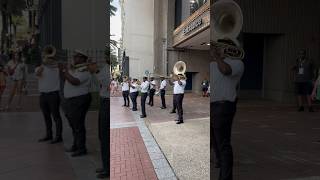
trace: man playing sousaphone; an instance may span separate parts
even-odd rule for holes
[[[44,48],[42,55],[43,57],[42,64],[35,69],[35,73],[38,79],[38,89],[40,93],[40,107],[44,117],[46,128],[46,133],[45,137],[41,138],[38,142],[43,142],[52,140],[51,143],[53,144],[57,143],[62,142],[62,121],[60,113],[60,92],[59,94],[60,86],[60,77],[58,65],[56,57],[56,48],[50,45]],[[53,140],[52,125],[52,117],[56,125],[56,136]]]
[[[234,116],[236,112],[237,96],[237,87],[244,71],[244,65],[240,57],[231,57],[232,55],[224,53],[226,52],[224,48],[219,48],[213,45],[213,49],[210,51],[213,61],[210,66],[211,76],[211,82],[212,92],[210,110],[211,128],[213,137],[212,138],[215,155],[214,164],[215,168],[220,168],[220,180],[232,180],[233,156],[232,148],[231,143],[231,130]],[[216,42],[229,46],[238,47],[234,41],[230,39],[220,39]]]
[[[178,122],[175,124],[180,124],[184,123],[183,118],[183,106],[184,92],[186,85],[186,79],[184,74],[177,74],[179,75],[174,75],[172,76],[172,80],[169,80],[169,84],[174,86],[173,89],[173,108],[171,112],[171,113],[175,113],[176,108],[178,112],[178,118],[176,121]]]

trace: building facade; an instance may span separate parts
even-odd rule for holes
[[[299,0],[285,0],[281,1],[273,0],[263,0],[259,1],[251,0],[235,0],[242,9],[244,25],[238,38],[246,53],[244,60],[245,66],[245,72],[240,84],[240,98],[245,99],[266,99],[281,102],[295,102],[294,91],[294,82],[293,78],[290,74],[290,67],[295,64],[298,53],[301,49],[306,49],[309,57],[319,68],[320,51],[320,13],[318,10],[320,7],[320,2],[316,0],[312,0],[307,3]],[[212,60],[210,56],[210,47],[208,44],[213,37],[212,14],[210,10],[212,5],[216,1],[186,0],[151,0],[148,7],[140,7],[140,9],[132,8],[130,14],[131,20],[126,16],[126,23],[135,25],[141,27],[141,15],[137,16],[135,10],[144,13],[143,16],[148,16],[149,21],[153,21],[153,26],[149,28],[150,22],[144,26],[148,26],[148,33],[152,39],[153,43],[149,41],[147,45],[154,48],[148,51],[153,55],[148,60],[151,66],[153,62],[153,73],[157,74],[168,75],[172,72],[173,67],[176,62],[180,60],[186,62],[187,70],[188,85],[187,90],[197,93],[201,90],[201,81],[209,77],[209,65]],[[134,60],[135,56],[131,59],[132,54],[128,53],[130,66],[140,66],[139,69],[145,69],[146,64]],[[130,31],[130,28],[125,27],[125,31]],[[135,34],[143,34],[143,30]],[[140,71],[136,76],[142,76]],[[127,48],[125,44],[123,48]]]
[[[103,0],[88,1],[86,0],[40,0],[39,6],[40,10],[39,20],[40,34],[41,35],[40,44],[42,47],[48,44],[54,45],[57,49],[64,50],[71,52],[76,49],[86,51],[92,58],[96,58],[100,61],[104,61],[106,47],[109,37],[108,15],[106,9],[108,2]]]
[[[146,75],[146,71],[147,72],[153,73],[154,69],[154,50],[153,46],[154,40],[154,0],[141,0],[137,1],[127,0],[121,0],[120,2],[123,9],[122,12],[122,23],[123,30],[122,35],[123,41],[121,46],[123,49],[125,55],[123,64],[123,68],[129,72],[129,76],[135,78],[141,78]]]

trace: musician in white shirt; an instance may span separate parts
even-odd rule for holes
[[[61,72],[65,81],[64,87],[65,109],[65,113],[68,120],[73,131],[74,139],[72,147],[66,151],[72,153],[72,157],[82,156],[87,154],[86,143],[86,134],[85,119],[91,103],[91,95],[89,92],[90,83],[91,75],[88,70],[87,59],[88,61],[88,56],[84,53],[80,51],[76,51],[73,60],[73,66],[70,70],[66,67],[61,67]]]
[[[149,82],[150,87],[149,96],[149,103],[147,103],[151,106],[155,105],[154,104],[154,97],[156,89],[156,80],[155,82],[154,77],[151,77],[150,80],[150,84]]]
[[[142,115],[139,117],[144,118],[146,117],[146,113],[145,106],[146,99],[148,95],[149,84],[148,79],[147,77],[143,77],[143,81],[141,85],[141,109]]]
[[[132,82],[129,84],[130,90],[130,97],[133,105],[132,110],[133,111],[137,111],[137,104],[138,90],[139,86],[137,82],[137,80],[135,77]]]
[[[129,91],[130,89],[128,79],[126,76],[123,78],[123,82],[121,84],[122,91],[122,95],[124,100],[124,104],[123,107],[128,107],[130,106],[129,95]]]
[[[161,100],[162,104],[161,109],[166,109],[166,107],[165,96],[167,83],[164,77],[165,76],[160,76],[161,83],[160,84],[160,90],[159,88],[160,92]]]
[[[60,113],[60,75],[57,60],[53,57],[44,57],[42,64],[35,69],[35,74],[38,79],[38,89],[40,93],[40,107],[44,117],[46,128],[46,136],[38,141],[43,142],[51,140],[52,145],[53,144],[62,142],[62,119]],[[54,121],[56,129],[56,136],[54,140],[52,140],[53,136],[52,127],[52,117]]]
[[[186,84],[186,79],[184,75],[183,74],[179,74],[179,75],[174,77],[174,79],[173,83],[170,79],[170,84],[174,86],[173,99],[173,109],[171,112],[171,113],[175,113],[175,109],[177,109],[178,113],[178,118],[176,121],[178,122],[175,124],[179,124],[183,123],[183,104],[184,92]]]

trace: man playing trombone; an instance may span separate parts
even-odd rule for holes
[[[160,92],[161,100],[162,104],[161,109],[166,109],[166,107],[165,96],[167,83],[164,76],[160,76],[160,82],[161,80],[160,87]]]
[[[149,84],[148,79],[147,77],[143,77],[143,82],[141,84],[141,109],[142,115],[139,117],[144,118],[146,117],[146,113],[145,106],[146,99],[148,95]]]

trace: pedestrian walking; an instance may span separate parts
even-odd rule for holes
[[[13,85],[11,90],[10,92],[9,99],[7,105],[5,109],[8,110],[12,107],[11,106],[13,100],[15,96],[18,96],[18,102],[16,108],[18,110],[22,109],[21,108],[22,99],[23,93],[23,87],[25,84],[27,76],[27,69],[26,65],[22,62],[21,53],[17,51],[13,51],[11,55],[11,59],[8,63],[7,66],[7,71],[10,76],[11,80],[13,81]]]
[[[141,110],[142,114],[141,114],[140,118],[144,118],[147,117],[146,112],[145,105],[148,94],[148,90],[150,85],[148,81],[148,78],[147,77],[143,77],[143,82],[141,84]]]
[[[295,75],[295,88],[298,101],[298,110],[299,112],[304,111],[303,100],[304,99],[306,99],[308,104],[309,110],[309,112],[314,112],[312,105],[311,94],[312,94],[313,84],[314,72],[314,68],[313,64],[309,58],[307,57],[306,50],[301,50],[299,54],[299,56],[296,61],[296,64],[291,68]]]
[[[166,109],[166,103],[165,98],[166,90],[167,82],[165,78],[163,77],[165,76],[160,76],[161,83],[160,84],[160,88],[161,104],[162,104],[161,109]]]
[[[63,128],[61,115],[60,114],[60,74],[57,61],[54,54],[47,54],[45,50],[43,53],[44,55],[42,64],[35,69],[35,73],[38,79],[38,89],[40,93],[40,107],[45,120],[46,134],[43,138],[39,139],[39,142],[51,141],[51,144],[59,143],[63,141],[62,134],[62,128]],[[55,139],[53,139],[52,124],[52,117],[54,121],[56,129],[56,134]],[[48,46],[45,49],[56,49],[52,46]]]
[[[116,95],[118,87],[118,83],[116,79],[114,78],[113,78],[111,83],[112,91],[112,95]]]
[[[96,171],[97,175],[97,178],[101,179],[110,177],[110,93],[109,86],[110,82],[109,73],[109,64],[107,64],[103,67],[100,70],[97,66],[97,62],[95,61],[91,61],[89,67],[89,71],[95,76],[99,82],[100,88],[100,103],[98,123],[98,128],[100,144],[100,148],[102,163],[102,168],[98,168]]]
[[[123,82],[121,84],[122,91],[122,95],[124,100],[124,104],[123,107],[129,107],[130,105],[129,97],[130,91],[129,93],[130,88],[129,86],[128,77],[126,76],[123,77]]]
[[[202,85],[202,96],[204,97],[208,97],[207,90],[208,92],[209,81],[205,78],[202,82],[201,87]]]
[[[173,89],[173,105],[174,105],[172,110],[171,113],[176,113],[175,109],[176,110],[177,108],[178,114],[178,118],[176,121],[178,122],[175,124],[179,124],[184,123],[183,118],[183,105],[184,93],[186,85],[186,79],[184,75],[182,74],[178,74],[178,75],[173,77],[173,83],[170,79],[169,83],[174,86]]]
[[[149,103],[147,103],[151,106],[155,105],[154,104],[154,97],[156,90],[156,80],[155,82],[154,77],[151,77],[150,80],[150,82],[148,83],[150,87],[149,94]]]
[[[210,51],[213,58],[213,62],[210,69],[212,73],[211,77],[212,81],[212,88],[213,93],[211,97],[210,111],[211,127],[211,138],[214,152],[215,158],[211,158],[215,164],[213,166],[220,169],[220,180],[233,180],[233,155],[231,143],[231,132],[233,120],[236,112],[237,96],[237,87],[244,71],[244,65],[242,61],[238,57],[233,58],[229,58],[224,55],[224,49],[217,49]],[[231,40],[227,39],[218,40],[219,43],[224,43],[224,44],[237,47],[237,45]]]
[[[130,97],[133,105],[132,110],[133,111],[137,111],[137,99],[139,92],[138,94],[139,83],[138,85],[138,80],[135,78],[134,77],[132,81],[129,85],[130,89]]]
[[[73,144],[71,148],[66,150],[68,152],[72,152],[72,157],[82,156],[87,154],[86,141],[86,131],[85,122],[86,116],[90,106],[91,100],[91,96],[89,92],[90,82],[91,76],[88,70],[87,65],[88,56],[84,53],[77,50],[74,55],[73,60],[73,66],[70,70],[65,66],[61,68],[61,72],[65,80],[64,88],[65,108],[65,114],[68,120],[73,132]]]

